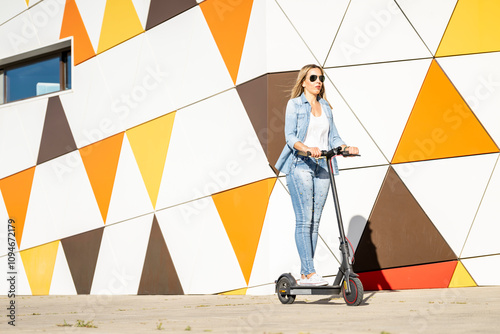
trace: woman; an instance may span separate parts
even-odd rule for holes
[[[346,146],[340,137],[334,124],[331,107],[325,98],[325,89],[323,83],[325,79],[324,73],[321,67],[311,64],[303,67],[299,73],[286,108],[285,127],[285,134],[286,144],[275,166],[280,171],[286,174],[286,178],[296,218],[295,240],[301,263],[301,274],[300,285],[328,285],[327,281],[317,274],[313,262],[318,236],[319,221],[328,193],[330,184],[326,158],[321,156],[321,150],[329,150],[340,146],[351,154],[359,154],[358,148]],[[338,167],[335,158],[333,158],[335,174],[338,174]],[[310,158],[299,153],[304,153],[310,152]]]

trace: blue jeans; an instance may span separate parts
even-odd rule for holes
[[[330,183],[326,159],[317,159],[310,157],[294,156],[290,172],[286,177],[287,183],[291,197],[296,219],[295,240],[301,263],[301,274],[307,275],[311,273],[315,272],[313,260],[318,238],[318,234],[319,224],[323,208],[328,194]]]

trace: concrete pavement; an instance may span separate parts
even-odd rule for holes
[[[364,301],[359,307],[347,307],[342,298],[323,296],[298,296],[294,304],[282,305],[275,296],[227,296],[223,295],[175,296],[16,296],[16,327],[8,325],[9,300],[6,296],[0,298],[4,315],[0,327],[0,333],[18,332],[29,333],[39,332],[54,333],[206,333],[310,333],[489,333],[500,333],[500,287],[466,288],[365,292]]]

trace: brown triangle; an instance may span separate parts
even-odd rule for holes
[[[390,167],[385,178],[371,214],[368,220],[356,251],[354,270],[360,272],[453,260],[457,260],[457,257],[399,177],[392,167]]]
[[[76,290],[78,294],[90,294],[94,274],[100,247],[103,232],[103,228],[99,228],[94,230],[93,230],[63,239],[61,241]]]
[[[180,295],[184,294],[183,290],[181,285],[174,265],[157,220],[156,216],[154,216],[149,242],[138,291],[138,295],[156,295],[160,294],[171,295]]]
[[[158,25],[187,10],[197,5],[197,2],[194,0],[171,0],[167,1],[163,0],[151,0],[146,27],[146,31]]]
[[[40,164],[77,149],[73,136],[62,105],[58,95],[57,96],[49,98],[47,108],[39,151],[38,155],[37,164]]]
[[[271,166],[274,166],[285,144],[284,130],[284,126],[286,106],[290,96],[290,92],[295,82],[298,71],[292,72],[267,74],[237,86],[237,91],[241,99]]]

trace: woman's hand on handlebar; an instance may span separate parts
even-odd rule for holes
[[[320,157],[322,153],[320,149],[317,147],[307,147],[306,152],[311,152],[311,157],[315,157],[316,158]]]
[[[343,147],[343,150],[348,152],[351,155],[357,155],[359,154],[359,150],[358,147],[350,146],[347,146]]]

